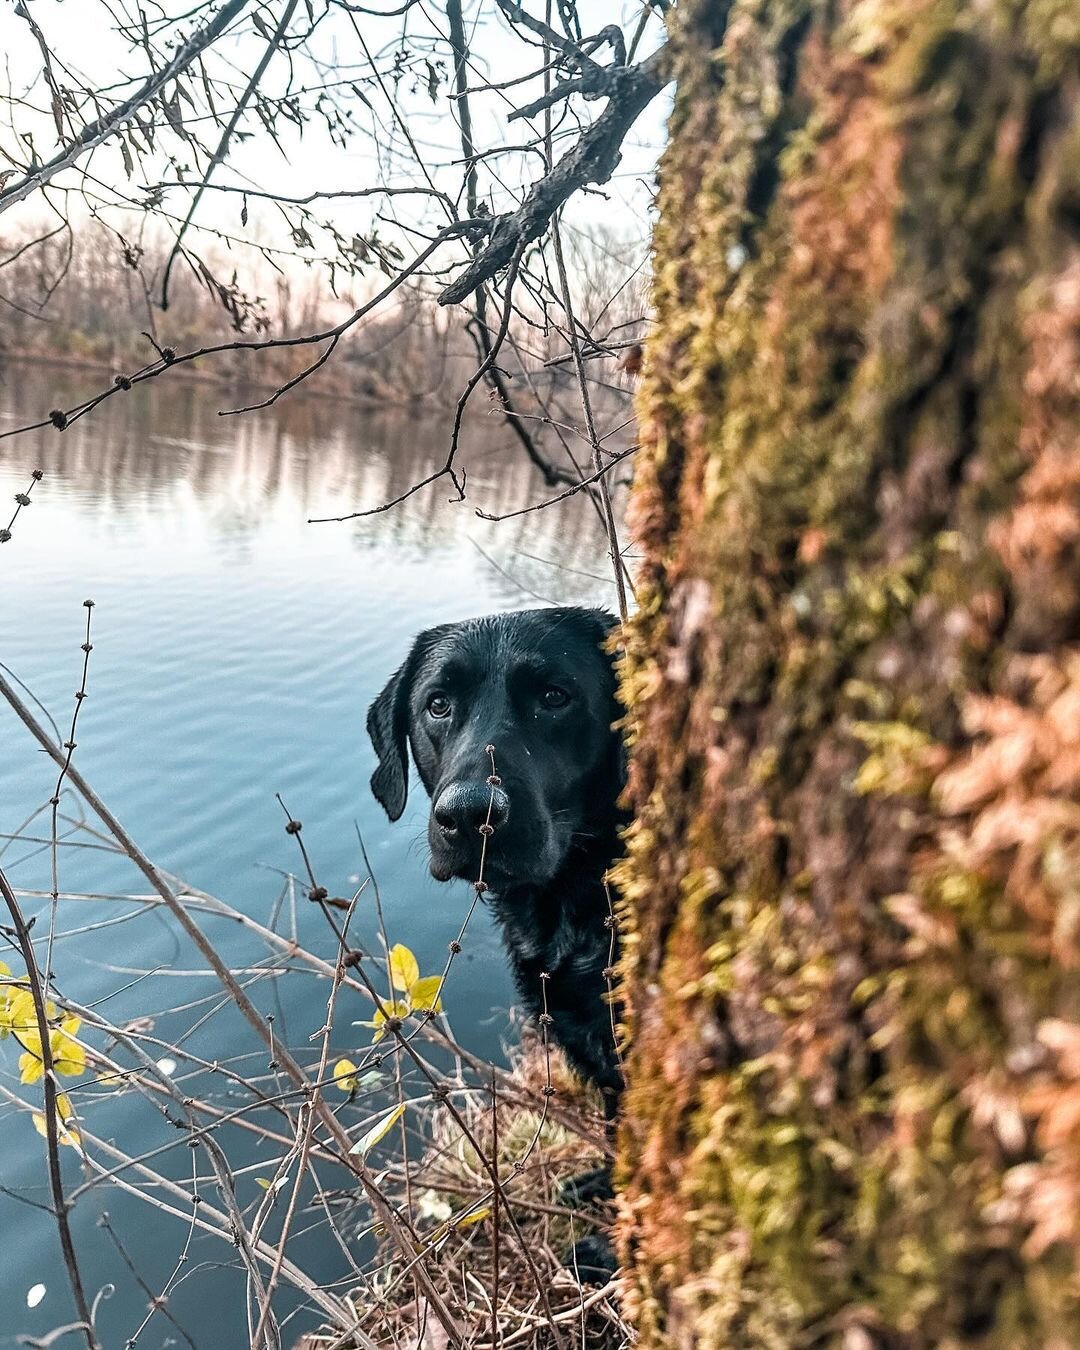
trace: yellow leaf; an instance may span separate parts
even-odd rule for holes
[[[372,1042],[377,1042],[385,1036],[386,1032],[385,1024],[389,1018],[402,1019],[408,1015],[410,1008],[408,1002],[401,1000],[395,1000],[389,1003],[384,1003],[382,1008],[376,1009],[371,1020],[358,1023],[376,1030]]]
[[[10,1016],[9,1026],[12,1032],[20,1036],[25,1032],[37,1033],[36,1013],[32,996],[29,990],[19,989],[12,993],[9,1006]]]
[[[1,960],[0,962],[0,976],[10,976],[12,972],[9,966]]]
[[[486,1206],[455,1219],[449,1220],[440,1224],[431,1235],[429,1241],[433,1245],[443,1241],[452,1231],[457,1231],[482,1221],[491,1215],[491,1208]]]
[[[86,1070],[86,1053],[83,1047],[72,1038],[68,1028],[78,1029],[82,1022],[77,1018],[66,1018],[62,1024],[63,1030],[53,1031],[50,1035],[50,1047],[53,1059],[53,1067],[57,1073],[69,1076],[79,1076]]]
[[[27,1084],[40,1080],[44,1070],[41,1039],[35,1023],[32,1027],[27,1025],[20,1013],[16,1013],[12,1028],[25,1052],[19,1057],[20,1081]],[[53,1029],[48,1036],[54,1071],[71,1077],[80,1075],[86,1070],[86,1053],[83,1047],[61,1029]],[[64,1025],[81,1026],[78,1018],[66,1019]]]
[[[357,1066],[346,1058],[341,1058],[335,1065],[333,1075],[334,1085],[350,1095],[356,1091],[358,1084],[356,1076]]]
[[[255,1177],[256,1184],[265,1190],[269,1190],[271,1185],[269,1180],[260,1176]]]
[[[66,1095],[58,1094],[56,1100],[56,1108],[58,1120],[58,1140],[60,1144],[77,1148],[81,1146],[81,1137],[74,1125],[75,1114]],[[33,1113],[32,1120],[39,1134],[47,1138],[48,1133],[46,1119],[43,1113]]]
[[[458,1229],[472,1225],[482,1221],[491,1215],[491,1211],[490,1207],[485,1206],[466,1215],[454,1222],[454,1227]]]
[[[389,967],[393,988],[402,992],[408,992],[419,978],[419,966],[413,953],[405,946],[398,944],[390,950]]]
[[[411,986],[409,993],[413,1011],[422,1011],[441,1012],[443,1007],[440,995],[443,981],[440,974],[419,979]]]
[[[28,1050],[19,1057],[18,1065],[20,1073],[20,1083],[25,1084],[31,1084],[41,1079],[43,1075],[43,1063],[39,1056]]]
[[[410,1010],[409,1004],[401,999],[393,1001],[383,1001],[383,1005],[375,1010],[371,1019],[354,1022],[354,1025],[375,1028],[382,1026],[389,1017],[405,1018]]]
[[[394,1125],[402,1116],[406,1109],[407,1103],[402,1103],[381,1117],[371,1129],[350,1149],[350,1153],[364,1156],[380,1141],[387,1135]]]

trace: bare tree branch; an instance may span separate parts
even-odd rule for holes
[[[73,144],[42,166],[0,192],[0,213],[47,185],[54,178],[112,135],[142,107],[157,95],[167,82],[186,70],[204,50],[214,42],[246,7],[248,0],[228,0],[224,7],[184,43],[165,67],[149,76],[135,93],[126,100],[84,127]]]
[[[204,174],[203,182],[199,186],[177,234],[166,264],[161,285],[161,309],[167,311],[170,278],[173,266],[182,246],[183,238],[197,210],[210,179],[227,154],[234,133],[252,96],[256,90],[271,60],[278,49],[292,20],[298,0],[289,0],[268,42],[258,63],[233,111]]]
[[[441,292],[439,300],[442,305],[459,303],[508,263],[518,249],[543,235],[553,214],[575,192],[588,183],[606,183],[620,163],[622,143],[641,112],[670,80],[670,63],[666,44],[638,66],[618,71],[617,86],[611,94],[606,109],[549,173],[532,185],[518,210],[498,218],[487,245],[459,277]]]
[[[475,513],[479,518],[492,522],[498,522],[539,511],[563,501],[588,488],[602,479],[621,462],[637,451],[636,445],[615,454],[608,463],[603,465],[592,474],[561,493],[531,506],[500,514],[489,513],[477,508]]]

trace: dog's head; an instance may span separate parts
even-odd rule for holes
[[[613,829],[623,777],[623,742],[612,726],[618,714],[613,666],[602,645],[615,620],[602,610],[555,608],[491,616],[432,628],[418,636],[407,658],[370,707],[366,724],[380,762],[371,780],[372,791],[393,821],[401,815],[407,801],[409,748],[432,804],[428,825],[432,874],[442,881],[455,876],[477,881],[485,837],[484,877],[496,891],[520,884],[542,885],[556,876],[574,847]]]

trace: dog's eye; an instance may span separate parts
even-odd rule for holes
[[[541,696],[541,702],[546,709],[559,709],[567,705],[570,700],[569,694],[563,689],[556,686],[551,686],[544,690]]]
[[[437,693],[428,698],[427,711],[433,718],[443,718],[449,715],[451,708],[450,700],[445,694]]]

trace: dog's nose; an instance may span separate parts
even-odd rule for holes
[[[483,827],[488,824],[495,830],[505,823],[508,816],[509,803],[505,792],[498,786],[457,782],[449,785],[439,796],[433,808],[433,814],[436,822],[446,837],[452,839],[474,832],[484,832]]]

